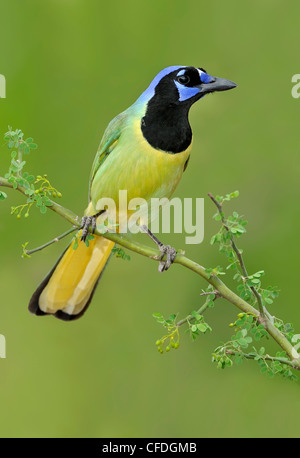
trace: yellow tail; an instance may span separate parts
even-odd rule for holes
[[[89,241],[89,247],[86,247],[85,243],[80,242],[76,250],[73,249],[73,241],[68,247],[52,270],[46,277],[36,290],[31,299],[29,305],[30,312],[39,315],[51,314],[63,320],[69,321],[80,317],[86,310],[91,300],[97,284],[110,256],[114,243],[100,236],[95,236],[95,239]]]

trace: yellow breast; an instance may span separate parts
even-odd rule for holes
[[[92,185],[91,191],[92,203],[95,210],[99,210],[98,200],[106,196],[114,200],[118,209],[119,202],[119,190],[127,190],[128,201],[134,198],[142,198],[148,201],[154,197],[161,198],[163,197],[170,198],[179,182],[190,153],[191,145],[185,151],[175,154],[170,154],[154,148],[147,142],[143,136],[140,126],[140,119],[136,119],[123,132],[116,146],[102,165],[97,172]]]

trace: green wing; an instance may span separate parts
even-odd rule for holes
[[[101,141],[96,155],[93,164],[90,176],[89,189],[89,201],[90,199],[90,195],[92,183],[97,172],[99,168],[103,163],[115,147],[118,141],[125,126],[125,121],[127,117],[127,113],[125,111],[114,118],[109,124],[105,132]]]

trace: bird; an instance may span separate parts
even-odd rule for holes
[[[89,199],[80,235],[82,239],[74,250],[76,241],[72,241],[57,262],[32,295],[28,308],[31,313],[37,315],[52,315],[64,321],[72,321],[82,316],[88,308],[98,283],[113,250],[114,242],[96,234],[88,243],[84,243],[91,222],[95,228],[97,218],[101,213],[98,204],[102,197],[111,198],[116,204],[117,212],[119,203],[119,189],[127,190],[128,199],[140,197],[148,201],[153,197],[170,198],[179,182],[189,162],[193,136],[189,120],[189,112],[192,105],[210,93],[229,90],[237,86],[234,82],[221,78],[212,76],[201,67],[183,66],[168,66],[158,73],[147,88],[129,108],[115,117],[109,124],[104,133],[92,166],[89,185]],[[176,255],[176,251],[170,247],[159,242],[147,227],[143,226],[143,230],[155,241],[161,250],[162,258],[167,253],[167,261],[161,261],[161,271],[169,269]]]

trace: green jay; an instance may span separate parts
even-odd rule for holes
[[[179,182],[189,160],[192,142],[192,132],[188,117],[191,106],[207,94],[219,91],[224,91],[234,88],[236,84],[225,79],[211,76],[202,68],[179,66],[170,66],[160,72],[133,105],[113,119],[109,124],[100,143],[91,171],[89,190],[89,202],[85,214],[84,225],[80,235],[85,239],[88,227],[102,212],[99,203],[103,197],[113,199],[118,212],[119,198],[119,190],[127,190],[128,200],[139,197],[149,201],[152,197],[170,198]],[[60,319],[68,321],[76,319],[83,315],[89,305],[101,275],[109,258],[115,243],[102,236],[95,235],[94,239],[89,241],[89,246],[82,242],[74,250],[72,241],[54,267],[40,284],[30,300],[29,311],[37,315],[53,315]],[[176,254],[171,248],[160,243],[149,230],[144,228],[161,249],[163,255],[168,254],[166,269],[171,264]]]

